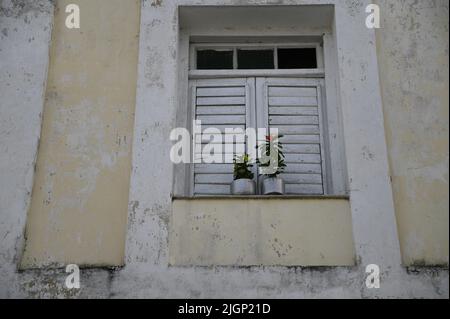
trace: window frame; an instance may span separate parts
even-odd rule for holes
[[[290,31],[283,36],[265,35],[239,36],[225,32],[211,34],[206,32],[194,34],[189,31],[182,30],[179,40],[180,53],[178,57],[178,105],[176,116],[176,125],[190,130],[192,120],[190,111],[191,105],[191,93],[189,89],[190,80],[201,79],[224,79],[248,77],[270,77],[323,79],[322,95],[323,107],[323,127],[327,150],[326,159],[327,171],[327,182],[326,186],[328,195],[314,196],[315,197],[348,196],[349,192],[347,165],[344,143],[341,102],[340,104],[339,63],[336,58],[337,50],[335,35],[329,29],[319,33],[299,33],[295,35]],[[196,59],[193,54],[194,47],[213,48],[230,46],[231,44],[243,47],[255,46],[259,48],[276,45],[278,47],[309,47],[313,44],[319,48],[319,54],[317,58],[318,68],[314,69],[230,70],[196,70],[191,68],[191,61]],[[173,187],[172,198],[192,197],[188,190],[189,183],[187,181],[191,171],[190,164],[174,164]],[[231,194],[224,197],[233,197]],[[308,195],[295,195],[308,197]]]

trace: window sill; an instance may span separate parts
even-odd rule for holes
[[[233,200],[240,199],[244,200],[255,199],[260,200],[281,199],[285,200],[292,199],[296,200],[307,199],[321,199],[325,200],[330,199],[344,200],[348,200],[351,198],[347,195],[251,195],[247,196],[231,195],[203,195],[199,196],[176,196],[172,197],[172,201],[175,200],[212,200],[216,199],[221,200]]]

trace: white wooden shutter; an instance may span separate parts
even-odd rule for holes
[[[259,127],[278,128],[278,133],[285,136],[279,140],[283,143],[286,166],[284,173],[280,175],[285,181],[287,194],[321,195],[326,193],[323,139],[320,88],[320,80],[310,79],[278,79],[265,78],[257,80],[256,91],[263,91],[260,97],[257,93],[257,106]]]
[[[202,127],[202,131],[212,127],[220,130],[223,143],[225,140],[224,134],[226,128],[242,128],[244,131],[251,121],[253,114],[251,106],[253,99],[254,89],[254,82],[248,80],[244,79],[227,79],[197,80],[191,82],[192,106],[193,118],[197,120],[201,120]],[[195,159],[202,163],[194,163],[190,182],[192,195],[226,195],[230,194],[230,185],[233,180],[233,165],[231,161],[224,163],[215,163],[205,164],[201,151],[206,144],[214,140],[214,136],[202,136],[201,148],[196,148],[194,155]],[[245,142],[240,145],[245,153]],[[222,148],[225,154],[224,144],[222,144]],[[224,154],[222,157],[223,161],[226,159]]]

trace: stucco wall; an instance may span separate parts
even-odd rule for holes
[[[188,266],[298,266],[355,266],[354,244],[352,235],[351,212],[348,199],[271,199],[175,199],[173,204],[169,242],[169,265]]]
[[[42,109],[47,66],[51,22],[53,18],[52,3],[46,0],[2,0],[0,16],[0,59],[1,125],[0,231],[0,297],[135,297],[146,298],[187,297],[191,298],[204,297],[324,298],[409,297],[448,298],[448,270],[433,267],[412,269],[400,267],[395,218],[389,181],[382,113],[374,32],[364,28],[365,6],[371,1],[298,0],[270,1],[274,4],[336,4],[335,32],[339,33],[336,62],[339,69],[341,103],[344,109],[346,152],[348,159],[351,215],[356,259],[355,267],[235,267],[231,266],[201,267],[169,266],[169,238],[173,165],[168,161],[170,147],[168,136],[174,126],[177,103],[178,27],[177,4],[201,5],[263,5],[268,1],[216,0],[141,0],[141,10],[135,122],[133,136],[133,149],[125,256],[125,266],[121,268],[94,268],[81,270],[81,289],[69,290],[64,286],[65,275],[64,268],[52,269],[47,268],[16,271],[23,249],[24,229],[31,193],[33,171],[41,125],[39,115]],[[382,268],[381,290],[368,290],[365,286],[365,265],[378,262]],[[114,16],[101,14],[113,9],[103,8],[98,12],[96,25],[123,24]],[[114,12],[126,11],[125,4],[114,2],[120,7]],[[27,73],[35,74],[36,80],[27,80]],[[114,72],[115,77],[121,77],[120,72]]]
[[[49,48],[53,17],[53,7],[49,1],[0,1],[0,8],[0,284],[1,296],[8,296],[7,291],[19,291],[18,276],[16,270],[23,248],[24,231],[28,207],[30,200],[36,155],[40,132],[48,62]]]
[[[445,0],[434,1],[422,0],[420,1],[378,1],[381,6],[382,20],[382,27],[377,33],[378,52],[385,124],[396,211],[403,261],[405,265],[437,265],[448,264],[449,256],[449,127],[449,49],[448,45],[449,29],[449,2]]]
[[[139,26],[139,2],[114,0],[92,1],[77,1],[81,12],[80,29],[68,29],[65,24],[67,14],[64,9],[72,1],[57,1],[55,12],[41,136],[38,153],[31,204],[27,220],[25,249],[20,268],[40,267],[52,264],[64,265],[69,263],[118,266],[123,264],[131,161],[131,148],[134,119]]]

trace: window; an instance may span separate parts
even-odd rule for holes
[[[209,50],[197,50],[197,69],[201,70],[214,69],[233,69],[233,50]]]
[[[316,48],[280,48],[278,51],[278,65],[279,69],[313,69],[317,68]]]
[[[274,69],[274,50],[261,50],[241,49],[237,49],[237,65],[238,69]]]
[[[284,146],[285,159],[287,166],[282,176],[286,184],[286,194],[291,195],[297,194],[320,195],[325,193],[325,173],[324,148],[322,128],[321,100],[323,81],[319,79],[290,79],[263,77],[246,77],[237,79],[204,79],[191,81],[191,89],[193,96],[193,116],[196,120],[200,120],[202,125],[201,132],[207,132],[212,128],[219,129],[221,136],[202,134],[202,145],[196,152],[195,157],[200,163],[194,163],[191,177],[192,183],[192,195],[230,195],[230,184],[233,179],[233,173],[232,156],[228,156],[228,151],[224,148],[218,150],[225,150],[218,162],[210,163],[203,162],[202,152],[209,154],[211,147],[205,148],[207,143],[223,143],[225,128],[240,128],[244,130],[250,127],[257,129],[265,128],[266,130],[277,128],[280,134],[285,135],[280,139]],[[249,151],[244,137],[238,137],[234,141],[234,153],[241,154]],[[255,178],[258,182],[257,173]]]
[[[181,196],[199,196],[230,195],[230,185],[233,179],[232,153],[252,153],[244,134],[236,137],[232,148],[225,149],[225,128],[255,128],[260,132],[264,129],[277,128],[280,134],[285,135],[282,139],[287,167],[281,176],[285,182],[286,195],[347,195],[345,156],[337,101],[336,70],[329,52],[333,49],[330,41],[326,42],[320,37],[267,37],[267,43],[264,37],[253,38],[196,36],[185,42],[189,46],[183,61],[187,61],[180,82],[187,78],[185,95],[180,93],[181,102],[177,122],[192,129],[193,120],[201,120],[203,134],[200,148],[195,150],[194,158],[196,162],[176,167],[174,193]],[[215,153],[220,144],[224,153],[218,162],[204,159],[205,152]],[[253,166],[258,195],[261,182],[256,165]],[[220,61],[205,62],[205,53]],[[203,133],[212,128],[220,130],[208,135]],[[325,59],[328,63],[325,70]]]
[[[301,69],[316,69],[320,67],[319,63],[321,58],[321,54],[320,45],[314,43],[310,44],[288,44],[284,45],[274,44],[228,44],[197,44],[193,45],[193,61],[191,64],[191,69],[202,70],[228,70],[233,69],[248,70]]]

